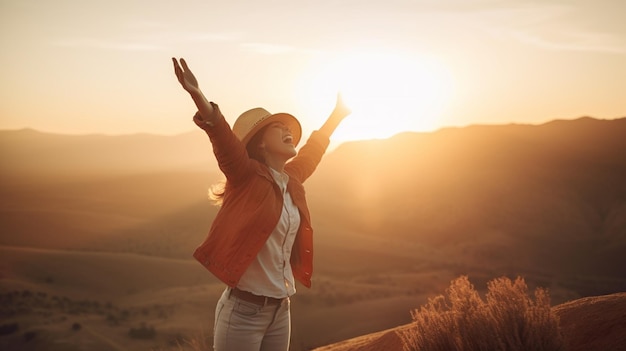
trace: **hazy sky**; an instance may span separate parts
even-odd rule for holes
[[[288,0],[260,1],[36,0],[0,0],[1,55],[0,129],[33,128],[49,132],[123,134],[139,132],[174,134],[192,130],[191,117],[196,108],[174,78],[170,57],[186,57],[208,98],[218,103],[231,123],[244,110],[260,105],[273,112],[291,112],[300,118],[306,133],[320,125],[333,107],[336,89],[361,91],[352,94],[355,112],[339,132],[339,139],[382,137],[403,130],[420,130],[472,124],[539,123],[558,118],[570,119],[585,115],[601,118],[626,117],[626,1],[590,0],[555,1],[469,0],[302,1]],[[327,78],[341,76],[337,81]]]

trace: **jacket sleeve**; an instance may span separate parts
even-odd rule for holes
[[[214,110],[214,114],[211,118],[212,123],[206,123],[200,117],[198,112],[195,114],[193,119],[197,126],[204,130],[207,134],[212,144],[213,150],[220,169],[232,185],[237,185],[244,181],[247,175],[253,168],[253,162],[248,155],[245,147],[235,135],[219,109],[218,105],[211,102]]]
[[[330,142],[329,138],[319,131],[314,131],[309,138],[304,146],[299,151],[296,157],[288,163],[285,167],[286,170],[289,175],[297,178],[302,183],[312,175],[323,156]]]

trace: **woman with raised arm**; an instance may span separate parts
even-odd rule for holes
[[[295,117],[286,113],[272,114],[262,108],[254,108],[240,115],[231,129],[216,104],[205,99],[196,79],[184,60],[173,58],[175,74],[182,87],[189,93],[198,110],[192,121],[207,133],[220,168],[226,177],[224,189],[216,195],[221,202],[221,207],[212,224],[207,237],[194,253],[196,259],[227,286],[216,306],[214,329],[214,351],[288,351],[291,326],[289,297],[296,293],[295,280],[310,288],[313,269],[313,246],[311,220],[302,183],[313,173],[326,150],[331,135],[339,124],[350,112],[339,96],[334,110],[320,129],[313,132],[304,146],[297,152],[295,148],[301,137],[301,125]]]

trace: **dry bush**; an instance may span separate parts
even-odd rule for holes
[[[559,320],[551,310],[549,296],[546,290],[537,287],[534,293],[534,301],[528,294],[528,288],[524,280],[518,277],[514,282],[507,278],[494,279],[488,283],[488,292],[483,300],[465,275],[453,280],[446,292],[447,296],[440,295],[429,300],[427,304],[411,312],[413,319],[411,327],[402,334],[405,351],[444,351],[505,350],[509,351],[524,350],[547,351],[565,350],[565,344],[559,328]]]
[[[189,338],[187,338],[181,335],[177,335],[175,339],[170,341],[170,346],[166,348],[153,349],[152,351],[203,351],[212,350],[213,348],[212,342],[213,340],[212,336],[208,337],[202,332]]]
[[[19,330],[19,326],[18,323],[8,323],[10,324],[6,324],[0,325],[0,336],[9,335],[14,333],[18,331]]]
[[[146,325],[143,321],[141,325],[139,328],[130,328],[128,334],[131,338],[138,339],[154,339],[156,336],[156,331],[154,327]]]

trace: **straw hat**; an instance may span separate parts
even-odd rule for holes
[[[237,138],[243,142],[245,146],[250,140],[260,129],[273,122],[282,122],[289,128],[292,134],[294,146],[297,146],[301,138],[301,126],[298,120],[291,114],[283,113],[272,114],[263,108],[254,108],[241,114],[235,122],[232,129]]]

